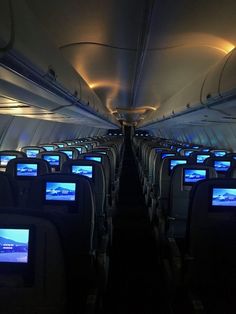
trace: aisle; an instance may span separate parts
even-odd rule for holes
[[[141,313],[143,314],[166,313],[165,299],[159,265],[154,241],[151,234],[151,230],[147,215],[147,210],[144,203],[144,199],[141,190],[141,186],[139,182],[138,173],[130,142],[125,145],[123,168],[121,176],[119,200],[116,217],[114,217],[114,237],[113,248],[111,254],[111,268],[109,286],[105,309],[105,314],[134,314]]]

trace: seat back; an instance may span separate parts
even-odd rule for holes
[[[45,152],[40,152],[36,157],[44,160],[48,162],[50,166],[52,172],[60,172],[62,168],[63,163],[67,161],[69,158],[66,154],[58,151],[50,151]]]
[[[205,180],[196,184],[191,192],[190,205],[187,233],[187,248],[192,260],[189,277],[191,282],[194,286],[206,287],[211,286],[212,288],[219,287],[223,292],[226,289],[235,296],[235,283],[236,277],[235,273],[236,257],[236,248],[235,244],[236,234],[236,221],[235,217],[236,207],[236,183],[235,179],[227,179],[219,178],[213,179]],[[227,288],[225,285],[227,282]]]
[[[7,313],[11,314],[20,313],[24,314],[39,313],[54,313],[63,314],[67,313],[66,303],[69,302],[66,291],[67,287],[66,268],[62,242],[57,228],[53,222],[45,217],[33,216],[22,209],[20,214],[1,207],[0,212],[0,236],[2,240],[0,245],[1,249],[0,256],[0,283],[1,313]]]
[[[230,151],[222,149],[214,149],[210,151],[215,157],[224,157],[225,155],[225,158],[227,154],[231,152]]]
[[[78,160],[69,160],[64,163],[62,167],[62,172],[65,173],[72,173],[80,175],[85,176],[91,179],[94,184],[95,199],[96,205],[96,211],[97,215],[101,216],[104,215],[106,208],[105,209],[106,188],[106,184],[104,171],[102,165],[96,162],[88,160],[80,159]]]
[[[54,144],[40,144],[39,146],[43,148],[47,151],[54,151],[57,147],[58,149],[58,146]]]
[[[8,165],[9,160],[16,158],[22,158],[27,157],[25,153],[23,152],[12,150],[3,150],[5,151],[0,151],[0,169],[1,171],[5,171],[6,169],[7,163]]]
[[[64,153],[68,156],[69,159],[78,159],[79,155],[79,151],[76,148],[72,147],[68,146],[70,147],[58,148],[57,147],[56,151]]]
[[[25,146],[21,148],[21,151],[25,153],[28,158],[36,158],[37,154],[43,151],[47,151],[42,147],[38,146]]]
[[[179,153],[180,153],[181,156],[189,157],[192,153],[197,152],[198,152],[198,150],[190,148],[184,148],[182,149],[181,149]]]
[[[235,168],[236,164],[236,161],[231,157],[209,157],[211,158],[207,158],[204,162],[204,164],[209,166],[214,167],[218,174],[218,177],[226,177],[229,171],[231,171],[231,169]]]
[[[48,163],[44,160],[37,158],[16,158],[9,161],[6,168],[6,172],[10,175],[16,180],[17,184],[17,192],[18,198],[17,202],[19,206],[25,206],[29,193],[29,189],[31,185],[33,180],[35,180],[38,176],[46,173],[50,173],[50,168]]]
[[[186,163],[186,164],[190,165],[194,164],[194,160],[190,157],[177,156],[175,157],[165,157],[162,161],[159,172],[159,185],[158,183],[159,189],[159,194],[158,192],[159,200],[159,208],[163,211],[161,212],[167,213],[169,206],[170,189],[171,181],[171,176],[175,168],[178,164],[182,164]]]
[[[215,157],[214,156],[213,154],[209,152],[210,153],[204,152],[193,152],[192,154],[191,152],[191,157],[194,158],[195,163],[198,164],[203,164],[205,160],[206,159],[211,157]]]
[[[88,152],[87,151],[86,147],[82,145],[75,145],[71,147],[76,148],[79,153],[80,154]]]
[[[107,197],[106,204],[112,205],[112,185],[113,183],[111,177],[111,167],[109,157],[105,155],[97,153],[89,152],[90,153],[82,154],[79,157],[79,159],[92,160],[96,162],[98,162],[102,164],[105,176],[106,184],[106,193]]]
[[[15,181],[12,177],[12,176],[7,173],[3,172],[0,172],[0,207],[12,207],[17,206],[18,202],[17,186]]]
[[[193,164],[190,165],[179,165],[175,168],[171,177],[170,187],[169,204],[169,210],[167,213],[169,222],[168,235],[177,238],[185,238],[189,204],[190,192],[192,188],[198,181],[210,178],[217,178],[217,173],[214,168],[205,165]]]

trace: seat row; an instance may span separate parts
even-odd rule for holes
[[[235,274],[236,256],[235,252],[236,234],[236,183],[235,154],[220,150],[210,150],[209,148],[199,147],[192,149],[182,147],[179,153],[169,142],[162,139],[156,141],[136,138],[133,145],[139,167],[140,179],[143,185],[143,190],[149,210],[149,215],[160,252],[169,289],[172,293],[172,297],[180,291],[187,291],[193,302],[197,300],[204,306],[207,313],[231,313],[235,305],[234,299],[236,279]],[[219,157],[213,155],[219,151],[225,156]],[[186,150],[193,150],[190,155],[186,156]]]
[[[111,241],[111,227],[109,217],[110,200],[108,196],[107,179],[104,163],[84,159],[66,160],[63,164],[62,169],[63,173],[50,173],[50,166],[48,162],[39,158],[29,158],[22,156],[10,160],[7,164],[6,171],[0,173],[0,292],[0,296],[2,300],[1,311],[8,313],[75,313],[93,312],[96,301],[104,292],[106,286],[109,263],[108,249]],[[110,161],[106,155],[92,152],[90,157],[99,157],[103,160]]]

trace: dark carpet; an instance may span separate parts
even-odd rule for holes
[[[165,313],[169,313],[158,256],[155,244],[147,214],[147,209],[145,205],[139,180],[137,168],[130,141],[126,141],[124,153],[124,158],[122,171],[120,181],[119,201],[118,201],[116,214],[113,220],[114,224],[114,231],[113,246],[111,252],[110,275],[107,295],[105,299],[105,305],[104,310],[106,314],[136,314],[140,313],[144,314]]]

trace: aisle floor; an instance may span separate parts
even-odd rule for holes
[[[105,313],[110,314],[135,314],[140,313],[144,314],[165,313],[169,313],[163,285],[163,281],[156,248],[147,214],[147,209],[145,205],[138,176],[138,172],[133,153],[129,141],[125,146],[123,167],[120,180],[120,191],[116,214],[114,218],[114,234],[113,247],[111,253],[110,278],[107,296],[105,304]]]

